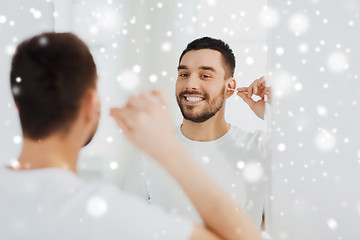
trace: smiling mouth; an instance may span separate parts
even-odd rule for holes
[[[200,104],[203,100],[204,102],[204,98],[202,97],[188,96],[184,96],[185,102],[185,104],[192,105]]]

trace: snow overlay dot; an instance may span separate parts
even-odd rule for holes
[[[303,43],[299,45],[298,49],[300,53],[304,53],[303,54],[308,52],[309,48],[307,44]]]
[[[209,157],[205,156],[203,156],[202,159],[201,159],[204,164],[208,164],[210,160]]]
[[[317,111],[319,115],[323,117],[327,116],[327,110],[323,105],[319,105],[317,108]]]
[[[243,169],[245,167],[245,163],[242,161],[238,161],[236,166],[238,167],[236,168]]]
[[[303,85],[299,82],[298,82],[294,84],[294,89],[297,91],[301,91],[303,89]]]
[[[155,74],[152,74],[151,76],[150,74],[149,81],[153,83],[157,82],[158,78]]]
[[[280,143],[278,146],[278,150],[281,152],[284,152],[286,149],[286,145],[284,143]]]
[[[15,144],[20,144],[22,141],[22,137],[20,136],[14,136],[13,141]]]
[[[247,182],[252,183],[259,182],[263,175],[263,171],[262,166],[256,163],[247,163],[243,171],[244,175],[244,178]]]
[[[140,81],[138,75],[132,71],[128,70],[121,74],[123,75],[117,77],[117,79],[120,84],[124,89],[128,90],[132,90],[138,87]]]
[[[0,15],[0,24],[2,24],[6,23],[7,20],[5,16],[4,15]]]
[[[283,55],[285,51],[282,47],[278,47],[276,50],[276,54],[280,56]]]
[[[319,150],[323,152],[328,152],[332,150],[335,146],[336,142],[336,138],[335,137],[332,133],[325,130],[323,130],[323,131],[317,134],[315,138],[315,144],[318,149]]]
[[[206,0],[207,4],[210,6],[215,6],[217,4],[217,0]]]
[[[332,218],[328,218],[330,219],[327,219],[327,224],[330,229],[334,231],[338,229],[338,224],[336,220]]]
[[[335,73],[339,73],[347,69],[348,67],[348,60],[345,54],[341,52],[333,52],[335,53],[331,53],[327,60],[327,65],[330,71],[334,72]]]
[[[14,96],[16,96],[20,95],[21,91],[21,90],[20,86],[16,85],[12,87],[12,92]]]
[[[141,71],[141,67],[138,65],[134,65],[132,69],[134,71],[132,72],[139,73]]]
[[[114,161],[113,160],[110,164],[110,168],[113,170],[116,170],[118,167],[118,163]]]
[[[13,55],[14,54],[16,49],[15,46],[11,45],[7,45],[9,46],[6,46],[5,50],[8,55]]]
[[[260,24],[264,27],[271,28],[277,25],[279,20],[279,16],[277,11],[273,8],[266,6],[265,6],[260,13],[259,18]]]
[[[168,52],[171,51],[172,47],[172,44],[169,42],[164,42],[161,47],[164,52]]]
[[[299,13],[292,15],[289,20],[289,27],[292,32],[296,34],[300,34],[304,33],[308,30],[309,26],[309,22],[308,18],[305,14]]]
[[[102,197],[98,196],[93,196],[87,201],[86,205],[86,209],[89,215],[93,216],[94,217],[100,217],[104,215],[107,211],[108,210],[108,206],[106,202]]]
[[[48,38],[44,36],[42,36],[39,40],[39,45],[42,46],[46,46],[48,43]]]
[[[253,65],[255,60],[254,59],[254,58],[250,56],[245,59],[247,60],[245,60],[248,65]]]

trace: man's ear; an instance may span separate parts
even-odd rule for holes
[[[232,77],[231,77],[227,79],[226,82],[225,90],[226,94],[225,95],[226,99],[230,97],[235,93],[236,89],[236,80]]]
[[[87,122],[91,122],[95,120],[97,121],[99,117],[100,111],[100,100],[96,89],[89,89],[85,95],[83,106],[85,113],[85,119]]]

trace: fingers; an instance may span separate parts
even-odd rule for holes
[[[110,113],[110,114],[115,120],[120,129],[121,129],[124,131],[125,135],[128,135],[132,128],[134,127],[131,121],[130,116],[129,109],[121,108],[111,108]]]
[[[167,108],[168,106],[168,101],[167,96],[164,91],[152,90],[154,91],[151,91],[152,96],[156,97],[161,105],[162,108]]]
[[[126,104],[123,108],[113,108],[110,110],[110,114],[116,121],[118,125],[124,132],[127,135],[135,129],[139,119],[140,115],[144,113],[147,109],[146,103],[147,104],[146,100],[144,99],[140,96],[131,96]]]
[[[244,92],[244,93],[248,91],[248,87],[240,87],[242,88],[237,88],[237,91],[240,92]]]
[[[251,98],[253,94],[259,96],[264,90],[266,86],[265,79],[263,76],[257,79],[251,84],[246,88],[247,87],[243,87],[236,89],[240,92],[246,92],[249,99],[250,98]]]
[[[252,109],[254,105],[256,102],[250,97],[247,96],[249,95],[243,92],[238,92],[237,95],[243,99],[249,106]]]
[[[262,89],[262,91],[257,95],[260,96],[262,98],[264,98],[265,95],[270,95],[270,92],[271,88],[270,87],[266,87]]]
[[[131,96],[128,101],[126,105],[127,108],[132,108],[139,111],[146,110],[146,100],[139,96]]]
[[[264,76],[262,76],[258,79],[256,80],[259,80],[259,83],[264,84],[265,84],[265,80]]]
[[[247,94],[248,98],[252,98],[251,97],[253,93],[253,87],[250,85],[248,88],[248,96]]]
[[[152,90],[154,91],[145,91],[140,94],[141,95],[135,96],[131,96],[128,101],[126,105],[126,107],[136,109],[134,110],[140,111],[151,112],[151,109],[161,106],[164,110],[166,108],[168,103],[166,95],[163,91]]]
[[[136,124],[138,124],[138,120],[144,118],[144,114],[147,115],[152,115],[152,113],[158,113],[159,109],[167,109],[167,103],[166,94],[162,91],[144,91],[138,96],[131,96],[126,104],[123,108],[113,108],[110,110],[110,114],[116,121],[119,127],[128,133],[134,129]]]
[[[265,80],[263,76],[260,78],[255,80],[249,87],[252,87],[253,89],[253,94],[255,95],[259,95],[259,94],[265,87]]]

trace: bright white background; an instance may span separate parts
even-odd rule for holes
[[[162,88],[168,93],[176,125],[182,121],[174,96],[174,88],[177,72],[178,57],[189,41],[206,35],[222,39],[229,43],[235,53],[237,61],[235,76],[239,86],[248,86],[257,76],[266,75],[273,83],[274,89],[273,118],[271,124],[274,132],[273,151],[273,167],[269,200],[271,204],[271,232],[274,239],[359,239],[360,209],[360,158],[358,128],[359,116],[358,109],[360,88],[359,83],[359,18],[360,4],[358,0],[256,0],[252,1],[238,0],[157,0],[61,0],[48,1],[42,0],[1,0],[0,5],[0,138],[1,165],[13,161],[21,148],[21,133],[18,117],[10,94],[9,73],[11,56],[17,44],[31,35],[45,31],[72,31],[79,35],[89,46],[97,63],[99,75],[99,90],[102,101],[102,115],[98,131],[92,143],[82,151],[79,164],[79,174],[86,179],[98,177],[110,180],[122,187],[127,165],[135,150],[121,134],[108,114],[110,106],[121,106],[131,94],[137,94],[143,89]],[[265,129],[266,124],[257,118],[238,97],[233,96],[227,102],[226,117],[229,122],[246,130]]]

